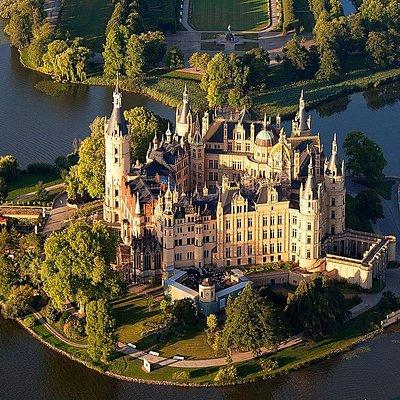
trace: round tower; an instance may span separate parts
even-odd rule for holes
[[[105,133],[105,162],[106,166],[105,179],[104,219],[110,223],[121,223],[124,217],[122,214],[121,198],[124,187],[125,178],[130,172],[131,165],[129,137],[129,128],[122,111],[122,96],[117,83],[116,87],[113,93],[113,110],[110,118],[106,121],[104,129]]]

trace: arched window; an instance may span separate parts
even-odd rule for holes
[[[157,251],[155,255],[155,269],[157,270],[161,269],[161,255],[159,251]]]
[[[144,258],[144,264],[143,269],[146,270],[150,270],[151,268],[151,256],[149,252],[146,252]]]

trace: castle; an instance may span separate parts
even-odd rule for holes
[[[177,108],[174,133],[169,126],[164,134],[156,133],[148,148],[145,163],[131,162],[129,127],[123,116],[120,91],[117,86],[113,94],[113,112],[105,124],[106,162],[104,218],[107,223],[120,229],[123,243],[120,247],[118,263],[126,280],[135,282],[160,281],[164,273],[191,267],[200,268],[211,265],[228,268],[279,262],[292,262],[298,273],[323,272],[367,288],[371,287],[373,278],[383,278],[387,262],[395,259],[395,237],[345,230],[346,195],[344,162],[338,160],[336,136],[333,140],[330,154],[326,155],[318,134],[313,134],[310,116],[306,112],[303,92],[300,98],[298,111],[293,121],[289,136],[283,129],[280,116],[276,116],[275,123],[265,117],[260,121],[252,120],[246,109],[239,112],[205,112],[201,118],[192,111],[186,86],[181,105]]]

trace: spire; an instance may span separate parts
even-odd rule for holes
[[[266,113],[264,113],[263,128],[265,131],[267,128],[267,118]]]
[[[178,122],[181,124],[187,124],[188,122],[188,116],[190,112],[189,98],[188,91],[186,83],[185,82],[185,87],[184,87],[182,104],[179,110],[179,117]]]
[[[310,161],[308,167],[308,174],[306,182],[304,188],[304,194],[307,198],[310,194],[312,196],[311,199],[315,199],[316,189],[316,183],[315,179],[312,155],[310,155]]]
[[[165,207],[166,211],[172,211],[173,199],[173,195],[171,190],[170,179],[168,176],[168,185],[167,190],[165,194]]]
[[[304,96],[304,90],[302,90],[299,102],[298,118],[299,126],[299,131],[301,132],[309,129],[307,116],[306,114]]]
[[[187,84],[185,83],[183,94],[183,102],[188,102],[188,93]]]
[[[141,213],[140,209],[139,192],[137,192],[136,195],[136,200],[135,211],[135,215],[140,215]]]
[[[113,110],[111,116],[107,122],[106,127],[106,134],[113,136],[123,136],[128,135],[129,131],[128,130],[128,125],[124,117],[122,110],[122,95],[119,89],[119,78],[117,74],[117,79],[115,88],[113,92]]]
[[[195,145],[202,145],[203,143],[201,132],[201,129],[198,114],[196,114],[195,128],[195,132],[193,137],[192,142]]]
[[[335,132],[334,137],[332,143],[332,151],[330,159],[328,165],[327,169],[332,173],[335,175],[337,174],[337,137]]]
[[[160,142],[158,138],[157,132],[155,131],[154,137],[152,143],[153,141],[154,149],[155,150],[159,149],[158,148],[158,144],[159,146]]]
[[[172,133],[170,129],[170,122],[168,122],[168,127],[166,133],[165,131],[166,139],[167,143],[171,143]]]

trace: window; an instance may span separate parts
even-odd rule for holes
[[[275,217],[273,216],[271,216],[270,220],[270,224],[273,225],[275,225]]]
[[[312,228],[312,224],[309,222],[308,221],[307,230],[309,230],[309,232]]]
[[[282,244],[280,241],[277,245],[277,249],[278,253],[281,253],[282,251]]]
[[[268,237],[268,233],[265,229],[263,232],[263,239],[267,239]]]
[[[241,143],[238,143],[236,147],[237,151],[240,152],[242,151],[242,147]]]
[[[248,239],[249,241],[253,239],[253,232],[252,231],[248,231]]]
[[[292,237],[295,238],[297,237],[297,229],[293,228],[292,231]]]
[[[242,255],[242,251],[241,247],[237,247],[237,254],[236,252],[237,256],[241,256]]]
[[[281,225],[283,220],[283,219],[282,215],[278,215],[278,223],[277,221],[278,225]]]
[[[226,221],[226,228],[228,231],[231,227],[230,221]]]
[[[293,224],[296,225],[297,225],[297,217],[295,216],[293,216],[292,221]]]
[[[268,223],[268,218],[267,217],[263,217],[263,226],[266,226]]]
[[[335,211],[332,211],[331,214],[331,218],[334,219],[335,219]]]
[[[275,236],[275,232],[272,228],[270,231],[270,237],[272,240]]]
[[[296,251],[297,253],[297,244],[296,243],[292,243],[291,250],[291,251],[295,253]]]
[[[334,206],[336,205],[336,200],[337,199],[333,198],[331,200],[331,205]]]
[[[248,255],[252,255],[253,253],[253,246],[252,245],[248,245]]]
[[[278,228],[277,232],[277,236],[278,238],[282,238],[282,229],[280,228]]]
[[[238,232],[237,235],[237,240],[238,242],[242,241],[242,236],[241,232]]]
[[[243,220],[239,219],[237,221],[237,228],[241,228],[242,226],[242,221]]]
[[[311,237],[309,234],[307,237],[307,244],[311,244]]]
[[[146,252],[144,257],[143,268],[145,270],[150,270],[151,268],[151,256],[149,252]]]
[[[226,248],[225,251],[225,256],[226,258],[230,258],[231,256],[231,252],[230,248]]]
[[[309,259],[311,258],[311,254],[310,250],[307,250],[306,254],[306,258]]]
[[[248,143],[247,142],[245,146],[246,148],[246,152],[250,152],[250,144]]]
[[[175,256],[175,261],[181,261],[182,259],[182,254],[180,253],[176,253]]]
[[[248,221],[248,227],[252,227],[253,226],[253,222],[252,218],[249,218]]]
[[[267,254],[268,252],[268,245],[264,244],[262,248],[263,254]]]
[[[114,154],[117,155],[118,153],[118,148],[114,148]]]
[[[115,189],[115,197],[118,197],[119,196],[119,192],[118,189]]]
[[[275,251],[274,244],[270,244],[270,253],[274,253]]]
[[[231,235],[230,234],[226,234],[226,243],[230,243],[231,241]]]

